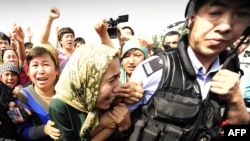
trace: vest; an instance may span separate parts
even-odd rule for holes
[[[187,36],[183,36],[182,40],[181,40],[177,49],[169,50],[166,52],[158,54],[163,62],[162,66],[163,70],[162,79],[158,88],[147,104],[139,106],[132,114],[133,123],[129,135],[130,133],[129,141],[202,141],[208,141],[216,137],[221,129],[221,122],[223,118],[222,114],[221,114],[224,103],[217,98],[215,94],[210,93],[205,100],[202,100],[200,87],[196,79],[196,75],[191,63],[187,54]],[[223,63],[229,53],[223,53],[222,57],[220,58]],[[240,69],[237,66],[232,68],[238,70]],[[232,59],[237,61],[237,57]]]

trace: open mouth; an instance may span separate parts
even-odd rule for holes
[[[48,78],[37,78],[38,81],[44,81],[48,80]]]
[[[115,96],[107,98],[107,100],[114,100],[115,98]]]

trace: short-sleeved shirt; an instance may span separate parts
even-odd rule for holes
[[[142,99],[138,102],[134,104],[130,105],[127,107],[131,110],[129,111],[134,111],[138,106],[142,104],[146,104],[154,93],[158,87],[161,80],[163,68],[155,72],[151,75],[147,76],[143,68],[143,64],[145,64],[154,59],[158,58],[160,56],[152,56],[140,63],[133,72],[130,81],[141,81],[143,86],[144,92]],[[192,64],[195,71],[197,80],[200,86],[202,93],[202,98],[205,99],[209,91],[210,86],[210,82],[214,73],[218,71],[220,65],[220,61],[218,56],[216,60],[215,60],[211,67],[209,71],[206,71],[205,68],[196,57],[194,54],[193,50],[189,47],[187,48],[188,52],[187,52]]]

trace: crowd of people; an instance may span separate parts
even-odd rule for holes
[[[83,37],[75,37],[75,32],[72,27],[62,27],[57,30],[57,43],[53,44],[49,41],[53,22],[60,17],[60,10],[56,7],[51,8],[40,37],[40,43],[32,42],[32,32],[30,27],[25,35],[21,25],[13,25],[13,29],[8,33],[0,32],[0,114],[0,140],[20,141],[33,140],[39,141],[48,140],[100,141],[104,140],[141,141],[148,140],[153,141],[164,140],[179,141],[194,140],[219,141],[223,139],[223,126],[228,125],[250,125],[250,6],[249,0],[189,0],[186,7],[184,28],[188,29],[188,33],[182,34],[176,30],[170,31],[163,36],[160,47],[155,47],[151,39],[137,36],[133,28],[129,26],[117,27],[117,38],[120,47],[115,46],[109,35],[108,30],[109,25],[106,19],[102,19],[93,26],[100,39],[100,43],[86,43]]]

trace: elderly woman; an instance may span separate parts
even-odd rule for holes
[[[44,44],[40,45],[35,45],[28,54],[26,58],[28,66],[28,74],[31,81],[31,84],[22,89],[18,95],[18,99],[23,105],[23,107],[31,111],[32,114],[25,122],[18,124],[18,134],[25,140],[44,140],[48,141],[59,138],[60,134],[59,130],[53,127],[54,123],[50,121],[49,113],[49,107],[52,96],[55,94],[54,87],[60,74],[59,69],[59,62],[57,57],[56,52],[52,46]]]

